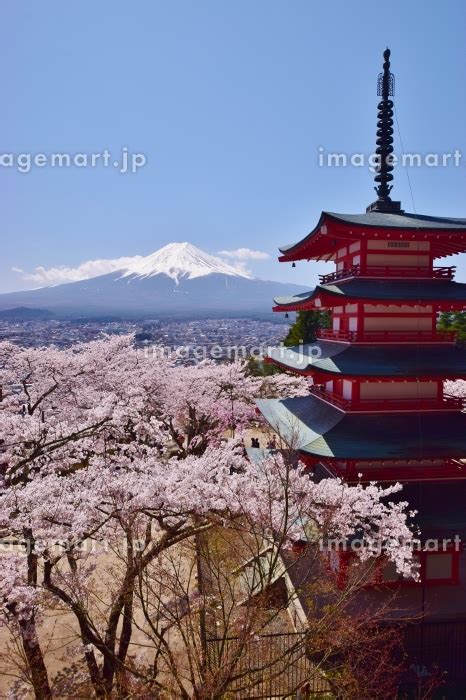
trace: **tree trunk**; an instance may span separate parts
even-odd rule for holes
[[[17,618],[20,631],[22,644],[28,666],[30,678],[33,685],[36,700],[47,700],[52,697],[52,694],[49,682],[48,675],[38,637],[34,614],[31,610],[31,617],[27,620]],[[37,587],[37,567],[38,569],[37,556],[35,550],[35,541],[31,530],[29,528],[24,531],[25,540],[27,551],[27,576],[28,586]]]
[[[22,644],[28,666],[30,677],[34,690],[35,700],[48,700],[52,698],[52,694],[48,678],[47,670],[45,664],[42,652],[38,640],[34,618],[28,621],[19,621],[19,626],[21,634]]]

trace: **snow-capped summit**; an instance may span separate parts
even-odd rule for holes
[[[28,291],[0,294],[0,309],[12,309],[24,315],[28,310],[41,309],[44,313],[51,312],[62,318],[115,316],[126,318],[209,318],[230,317],[241,318],[265,313],[270,315],[274,296],[300,293],[308,290],[304,287],[257,279],[218,258],[203,251],[186,242],[170,244],[145,257],[141,256],[127,257],[109,262],[116,266],[99,275],[89,274],[78,280]],[[94,266],[87,265],[91,273]]]
[[[123,277],[146,278],[161,274],[164,274],[173,279],[178,284],[180,279],[192,279],[216,273],[226,275],[251,279],[250,275],[201,250],[188,242],[181,243],[171,243],[145,257],[139,257],[124,270]]]

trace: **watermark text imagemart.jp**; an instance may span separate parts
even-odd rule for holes
[[[0,152],[0,169],[13,170],[23,174],[27,174],[36,169],[51,168],[78,169],[95,168],[105,168],[114,169],[121,174],[133,174],[137,172],[147,164],[147,158],[144,153],[131,151],[127,146],[123,146],[117,154],[112,153],[108,148],[93,152],[82,151],[73,153],[69,152],[35,152]]]

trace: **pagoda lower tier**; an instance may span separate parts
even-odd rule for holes
[[[405,277],[400,279],[393,279],[351,278],[332,284],[318,285],[314,290],[287,297],[278,297],[274,299],[274,311],[285,312],[339,307],[343,305],[363,303],[375,306],[382,304],[403,307],[407,307],[415,305],[431,305],[431,312],[454,310],[462,310],[466,305],[466,284],[447,280],[437,280],[433,279],[421,280]],[[370,309],[362,309],[368,313],[372,313]]]
[[[395,349],[391,344],[354,344],[321,340],[293,347],[282,346],[269,349],[267,360],[292,372],[313,377],[315,382],[343,378],[364,380],[369,378],[380,379],[405,379],[409,378],[424,379],[438,378],[449,379],[466,378],[466,349],[452,344],[433,344],[429,343],[407,344],[397,344]]]
[[[328,475],[341,476],[350,481],[357,480],[402,481],[451,478],[466,478],[466,414],[459,410],[453,412],[435,411],[418,411],[385,413],[377,412],[360,414],[343,411],[318,397],[310,395],[282,400],[266,399],[257,401],[258,409],[272,429],[277,433],[288,447],[298,452],[303,462],[313,469],[319,465],[328,471]]]

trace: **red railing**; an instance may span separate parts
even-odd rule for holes
[[[342,270],[338,270],[328,274],[319,275],[319,279],[321,284],[327,284],[341,279],[353,277],[360,276],[361,272],[360,265],[354,265],[349,267]]]
[[[312,394],[336,406],[345,410],[349,410],[352,404],[351,400],[346,399],[333,393],[327,391],[320,385],[312,385],[310,388],[311,394]]]
[[[348,331],[329,329],[319,329],[316,336],[320,339],[349,342],[359,342],[394,343],[399,342],[404,343],[411,342],[416,343],[420,342],[433,343],[454,343],[456,339],[456,332],[452,331],[387,331],[383,330],[379,331]]]
[[[414,266],[372,266],[362,267],[360,264],[347,267],[347,268],[323,275],[319,275],[320,283],[325,284],[352,277],[390,277],[444,279],[451,280],[454,278],[456,266],[444,267],[434,267],[434,268]]]
[[[357,332],[351,331],[343,331],[331,329],[319,329],[316,334],[318,339],[335,340],[350,342],[353,342],[357,340]]]
[[[462,397],[458,397],[445,394],[441,399],[417,397],[390,399],[383,398],[354,401],[344,398],[331,392],[326,391],[321,385],[314,385],[310,388],[312,394],[348,412],[404,411],[405,410],[413,411],[422,410],[464,410],[466,406],[466,399]]]
[[[363,411],[383,411],[387,410],[391,411],[416,410],[463,410],[465,402],[463,398],[444,395],[441,399],[433,398],[412,397],[404,399],[380,399],[362,400],[352,405],[350,410]]]
[[[456,338],[456,333],[451,331],[439,331],[435,332],[429,331],[364,331],[358,340],[362,341],[371,342],[427,342],[454,343]]]
[[[423,277],[439,279],[445,279],[450,280],[454,278],[456,266],[444,267],[434,267],[431,269],[427,267],[411,266],[404,267],[384,266],[370,266],[361,270],[360,274],[364,276],[375,277],[381,276],[386,277]]]

